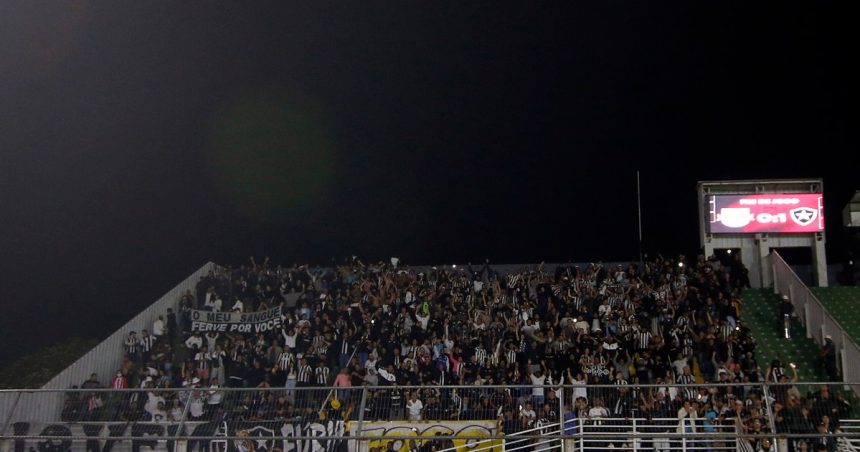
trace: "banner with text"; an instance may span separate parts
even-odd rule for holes
[[[196,332],[249,333],[266,332],[281,326],[282,322],[280,306],[263,311],[242,313],[236,312],[218,312],[198,310],[191,310],[192,331]]]
[[[359,436],[370,439],[371,441],[349,442],[348,446],[349,452],[367,452],[372,449],[380,447],[384,450],[391,452],[407,452],[418,449],[429,441],[433,443],[435,434],[457,436],[451,442],[458,452],[464,452],[479,447],[488,452],[500,452],[502,448],[502,438],[498,435],[497,421],[374,421],[364,422],[359,431],[359,423],[350,421],[346,423],[347,437],[354,437]],[[443,449],[444,445],[439,439],[435,450]],[[395,439],[389,438],[392,436],[402,438]],[[402,437],[411,437],[404,440]]]
[[[284,452],[348,452],[345,441],[340,439],[344,436],[344,420],[321,420],[314,422],[284,421],[183,422],[162,423],[156,422],[113,422],[57,423],[53,424],[20,422],[13,423],[9,430],[16,438],[8,442],[0,440],[0,450],[8,452],[113,452],[142,451],[165,452],[195,451],[232,452],[264,452],[278,449]],[[29,435],[38,436],[35,438],[21,438]],[[243,438],[228,440],[227,437]]]

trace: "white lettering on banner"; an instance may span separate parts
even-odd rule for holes
[[[192,324],[192,331],[209,332],[209,331],[218,332],[226,332],[228,325],[226,324],[216,324],[198,321],[194,321]]]
[[[228,312],[207,312],[206,317],[207,322],[229,323],[232,321],[231,314]]]
[[[86,423],[64,423],[48,424],[17,422],[12,425],[16,436],[25,436],[29,434],[64,437],[69,439],[15,439],[9,450],[16,452],[36,451],[45,452],[78,452],[91,451],[110,452],[114,450],[131,451],[149,450],[161,452],[176,452],[176,436],[185,436],[188,441],[188,450],[227,450],[212,446],[227,446],[228,440],[197,439],[193,437],[210,436],[222,437],[247,435],[248,440],[234,442],[232,450],[243,450],[244,443],[251,441],[257,450],[271,450],[276,443],[275,432],[286,438],[282,442],[283,452],[333,452],[339,449],[340,439],[323,439],[297,440],[292,438],[299,436],[318,438],[324,436],[339,438],[344,435],[344,421],[329,421],[311,423],[251,422],[219,423],[221,424],[189,422],[182,426],[182,433],[178,423]]]
[[[280,327],[282,323],[280,307],[276,307],[263,311],[240,314],[227,312],[219,312],[191,310],[192,326],[192,331],[207,332],[211,331],[218,332],[240,332],[245,333],[270,331]]]

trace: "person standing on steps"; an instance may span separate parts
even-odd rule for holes
[[[819,356],[825,371],[828,376],[830,382],[838,381],[836,356],[837,358],[836,347],[830,335],[826,335],[824,344],[820,352]]]
[[[782,295],[782,299],[779,308],[780,319],[782,319],[782,326],[785,339],[791,339],[791,322],[794,311],[794,307],[787,295]]]

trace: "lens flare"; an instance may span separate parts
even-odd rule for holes
[[[330,190],[333,177],[334,153],[332,141],[322,124],[320,110],[304,96],[292,95],[282,90],[261,90],[253,93],[241,95],[226,103],[213,117],[209,143],[208,168],[219,192],[236,210],[250,219],[263,223],[285,224],[298,215],[307,215],[313,207],[325,201]]]

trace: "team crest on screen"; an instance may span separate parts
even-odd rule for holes
[[[790,215],[793,221],[798,224],[802,226],[806,226],[810,224],[815,220],[817,216],[817,212],[815,209],[808,207],[801,207],[790,210]]]

